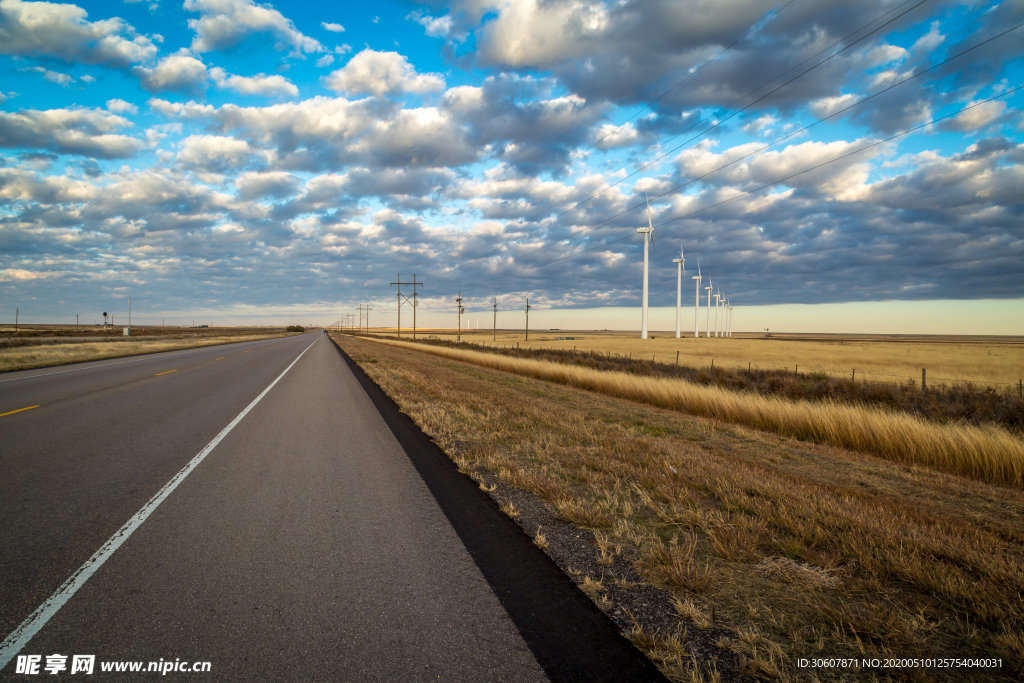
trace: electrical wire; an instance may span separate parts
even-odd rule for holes
[[[973,103],[954,112],[931,120],[832,159],[778,179],[754,189],[742,193],[722,201],[658,224],[654,228],[677,222],[752,194],[849,157],[936,124],[947,119],[953,118],[965,112],[1024,89],[1024,84],[998,94],[984,100]],[[577,252],[542,263],[533,265],[529,269],[536,269],[573,258],[611,245],[632,238],[633,234],[623,236]],[[466,284],[478,284],[507,278],[525,273],[525,268],[518,271],[472,282]]]
[[[504,243],[487,253],[464,262],[468,264],[491,255],[541,228],[545,225],[563,216],[635,175],[701,137],[740,113],[820,66],[923,4],[929,0],[918,0],[917,4],[861,37],[832,55],[811,67],[739,110],[683,143],[644,165],[569,209],[540,223],[539,225],[523,234]],[[725,108],[726,110],[824,53],[878,21],[915,0],[905,0],[901,4],[867,23],[800,63],[768,81],[757,88],[736,100]],[[673,140],[699,124],[698,123],[670,138],[666,142]],[[439,282],[449,282],[455,279],[438,276]],[[529,217],[531,219],[543,214],[547,210]],[[570,196],[570,200],[581,192],[577,192]],[[474,271],[471,275],[483,271]],[[586,187],[593,187],[596,182]],[[459,263],[452,270],[459,267]]]
[[[1024,22],[987,39],[903,80],[858,101],[806,126],[703,174],[654,197],[658,199],[675,192],[687,186],[700,181],[717,172],[763,151],[777,144],[804,132],[823,122],[836,117],[914,79],[933,71],[958,58],[1024,26]],[[533,250],[517,255],[519,259],[565,241],[594,228],[645,206],[645,204],[638,204],[604,220],[576,231],[564,237],[549,242]],[[480,270],[469,274],[470,276],[484,271]]]
[[[612,188],[678,151],[683,147],[718,127],[730,119],[749,109],[755,104],[818,68],[830,59],[841,54],[858,43],[888,26],[907,13],[925,4],[929,0],[919,0],[917,4],[890,19],[886,23],[862,36],[849,45],[823,59],[815,65],[769,92],[707,129],[700,132],[668,152],[612,183],[597,193],[561,213],[543,221],[539,225],[500,245],[493,250],[464,262],[468,264],[494,254],[502,249],[518,241],[547,224],[582,206]],[[866,24],[800,62],[796,66],[789,69],[728,104],[724,110],[728,111],[732,106],[805,65],[809,61],[817,57],[831,49],[914,0],[905,0],[897,6],[871,20]],[[669,138],[664,143],[670,142],[699,125],[701,121]],[[565,201],[569,201],[598,183],[594,182],[573,194]],[[437,277],[438,282],[453,282],[453,278]],[[528,217],[526,220],[539,217],[551,209],[546,210]],[[451,270],[459,267],[461,263]]]

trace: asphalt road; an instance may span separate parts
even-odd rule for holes
[[[198,454],[207,454],[149,513],[48,620],[16,654],[41,656],[40,672],[49,680],[70,678],[71,655],[95,655],[97,678],[138,681],[161,674],[115,674],[99,670],[102,662],[210,662],[210,673],[169,672],[171,679],[217,681],[531,681],[579,679],[558,662],[562,653],[538,646],[547,624],[564,631],[557,622],[535,614],[543,609],[509,596],[508,586],[525,576],[541,586],[534,599],[554,595],[565,623],[603,626],[583,598],[582,620],[563,613],[581,594],[552,580],[550,569],[520,571],[523,554],[508,553],[485,528],[484,550],[467,551],[465,524],[452,526],[453,509],[467,504],[449,496],[439,504],[437,476],[425,483],[423,462],[415,464],[367,392],[328,337],[310,335],[0,375],[0,637],[13,632]],[[50,654],[68,655],[67,668],[55,677],[42,670]],[[614,681],[623,658],[612,642],[610,668],[595,664]],[[32,680],[16,672],[16,658],[0,671],[1,680]],[[584,632],[574,656],[593,660]],[[497,575],[479,555],[499,555]],[[210,450],[207,446],[235,421],[233,428]]]

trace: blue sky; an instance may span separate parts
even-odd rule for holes
[[[261,5],[245,0],[44,3],[0,0],[0,285],[5,319],[17,305],[30,320],[57,322],[128,307],[144,320],[188,318],[195,312],[221,320],[327,319],[366,303],[390,311],[397,272],[427,280],[421,316],[429,323],[444,325],[458,291],[477,309],[498,297],[501,307],[515,309],[526,298],[602,327],[600,309],[628,310],[639,303],[645,192],[649,193],[657,247],[650,272],[653,306],[675,304],[675,257],[683,246],[688,274],[696,264],[740,306],[766,311],[781,305],[835,306],[871,302],[985,300],[985,310],[1017,311],[1024,291],[1024,158],[1022,27],[1000,36],[1024,21],[1024,2],[666,0],[616,3],[530,0]]]

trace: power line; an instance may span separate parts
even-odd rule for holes
[[[642,166],[598,192],[559,214],[543,221],[539,225],[523,234],[501,244],[489,252],[464,262],[468,264],[491,255],[541,228],[545,225],[565,215],[677,151],[786,86],[862,41],[921,5],[929,0],[918,0],[917,4],[878,27],[811,67],[754,101],[681,144]],[[797,69],[878,21],[893,13],[914,0],[905,0],[901,4],[858,28],[805,60],[732,102],[724,110],[728,109],[767,86]],[[702,122],[699,121],[687,129],[667,139],[666,143],[671,141],[691,130]],[[570,196],[569,200],[597,184],[596,182]],[[538,217],[550,209],[532,215],[527,220]],[[455,279],[439,276],[440,280],[446,282]],[[461,265],[457,264],[453,270]]]
[[[1024,89],[1022,85],[981,101],[973,103],[954,112],[928,121],[830,160],[776,180],[722,201],[658,224],[656,228],[676,222],[728,203],[799,176],[907,135],[950,118],[953,118],[965,112]],[[633,234],[623,236],[572,254],[531,266],[530,269],[536,269],[585,254],[631,238]],[[469,283],[474,284],[502,279],[524,273],[525,269],[519,271]]]
[[[657,195],[655,199],[661,198],[699,181],[725,168],[761,152],[777,144],[806,131],[823,122],[836,117],[883,94],[942,66],[1011,32],[1024,26],[1023,22],[978,44],[946,59],[920,72],[856,102],[793,132],[697,177]],[[533,250],[518,255],[518,259],[527,256],[574,237],[644,206],[644,204],[638,204],[601,221],[583,228],[557,240],[553,240]],[[473,275],[482,272],[481,270],[469,274]]]

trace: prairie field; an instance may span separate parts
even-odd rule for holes
[[[477,363],[485,356],[502,362],[524,360],[440,347],[409,346],[338,335],[334,338],[377,384],[520,524],[531,499],[546,512],[545,528],[522,526],[557,561],[565,556],[557,539],[585,537],[592,560],[573,559],[562,568],[672,680],[923,680],[1017,681],[1024,672],[1024,507],[1019,485],[951,473],[939,464],[902,461],[735,423],[723,415],[662,404],[625,391],[615,395],[521,367]],[[920,657],[998,658],[999,666],[968,669],[910,668],[896,669],[798,667],[798,659],[865,657]],[[555,521],[578,531],[559,535]],[[552,373],[577,370],[550,362]],[[727,400],[707,393],[697,401]]]
[[[885,409],[826,401],[813,402],[732,391],[716,387],[702,386],[684,380],[638,376],[631,374],[468,350],[378,339],[374,343],[421,349],[428,353],[477,365],[554,382],[660,407],[716,419],[778,434],[873,454],[898,462],[921,464],[993,483],[1024,487],[1024,439],[1000,427],[933,423],[918,417]]]
[[[640,340],[638,333],[531,330],[529,342],[525,341],[523,331],[498,330],[494,341],[490,330],[463,330],[462,341],[490,346],[519,344],[521,348],[545,348],[601,352],[675,363],[677,352],[680,365],[703,367],[712,365],[731,368],[786,369],[803,373],[826,373],[832,376],[899,383],[910,381],[920,382],[922,368],[927,368],[928,383],[973,383],[1005,388],[1017,384],[1024,376],[1024,339],[1013,337],[918,337],[827,335],[738,335],[731,338],[674,337],[674,332],[651,331],[649,340]],[[417,336],[455,340],[455,330],[419,330]],[[558,341],[560,336],[575,339]]]
[[[130,337],[94,334],[90,336],[54,335],[50,332],[28,330],[15,334],[13,329],[3,331],[7,333],[0,336],[0,372],[51,366],[120,357],[288,336],[295,333],[285,333],[279,328],[265,328],[264,332],[255,328],[241,328],[234,330],[221,328],[193,330],[165,330],[161,333],[145,333]]]

